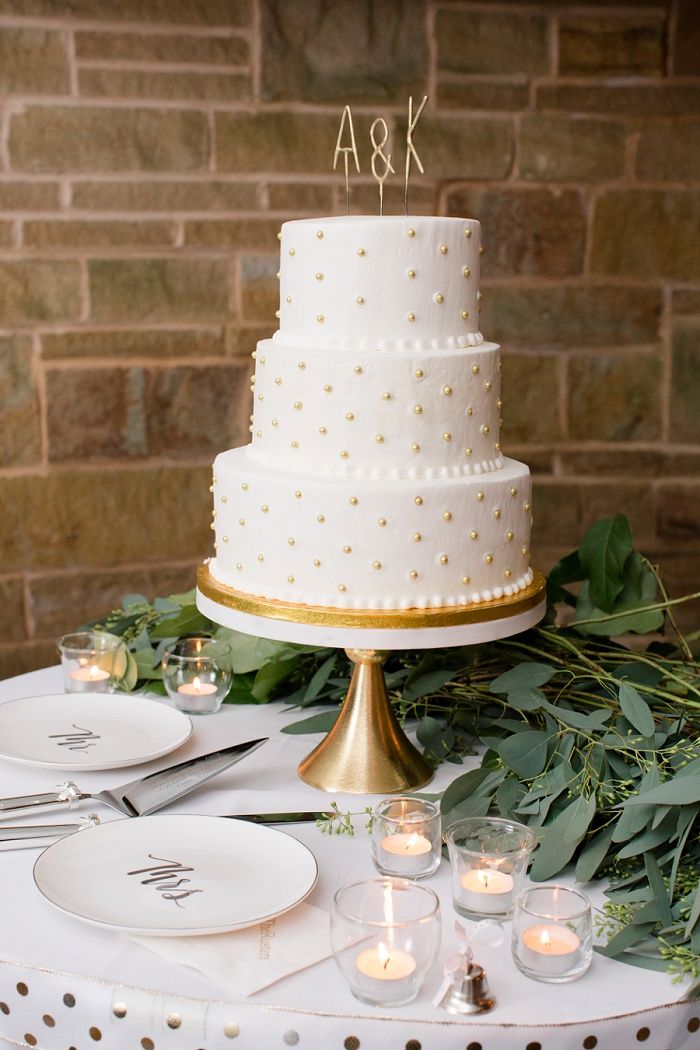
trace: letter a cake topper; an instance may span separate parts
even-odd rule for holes
[[[333,170],[336,170],[340,152],[342,152],[344,161],[345,188],[346,194],[346,212],[349,216],[349,169],[348,154],[352,153],[357,174],[360,172],[360,167],[355,138],[351,109],[349,105],[346,105],[343,111],[334,154],[333,165]],[[349,126],[350,145],[341,145],[345,126],[346,118]]]

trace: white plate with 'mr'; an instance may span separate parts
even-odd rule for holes
[[[37,888],[49,902],[65,912],[88,923],[136,936],[180,936],[222,933],[251,926],[283,914],[305,899],[315,886],[318,873],[316,859],[309,849],[291,836],[264,826],[222,817],[183,815],[157,815],[116,820],[70,834],[47,848],[34,863],[34,878]]]
[[[112,693],[64,693],[53,695],[42,695],[0,703],[0,757],[13,762],[65,771],[104,770],[144,763],[171,752],[183,744],[192,733],[192,723],[188,717],[174,708],[139,695]]]

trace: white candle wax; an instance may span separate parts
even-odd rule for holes
[[[70,678],[77,682],[84,682],[91,683],[106,681],[110,676],[109,672],[95,665],[82,665],[70,672]]]
[[[497,869],[485,868],[473,868],[460,877],[460,900],[464,907],[471,911],[486,914],[502,914],[509,911],[512,906],[513,900],[514,881],[512,876]]]
[[[416,967],[416,960],[410,953],[394,948],[387,948],[381,941],[377,947],[366,949],[359,953],[355,961],[358,988],[373,999],[380,1002],[386,999],[393,1001],[410,997],[413,992],[413,977]]]
[[[402,833],[393,834],[382,838],[379,844],[379,853],[378,862],[382,868],[396,874],[412,875],[419,874],[432,866],[432,847],[430,841],[424,835],[414,832],[410,834]]]
[[[212,683],[202,683],[198,677],[195,677],[192,682],[184,683],[178,686],[178,693],[188,696],[200,697],[210,695],[217,692],[217,686]]]
[[[577,934],[566,927],[552,924],[542,924],[529,927],[523,932],[520,950],[521,961],[530,969],[544,976],[553,976],[565,974],[575,967],[581,946],[581,941]]]

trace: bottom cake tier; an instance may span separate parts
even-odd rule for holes
[[[245,447],[221,453],[214,463],[214,500],[215,556],[208,567],[214,579],[247,594],[306,605],[361,609],[439,608],[471,604],[515,594],[530,584],[534,575],[528,564],[531,521],[531,482],[528,467],[508,458],[500,470],[478,476],[438,479],[363,480],[294,475],[257,462]]]

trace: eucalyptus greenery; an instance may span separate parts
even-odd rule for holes
[[[700,593],[669,600],[656,568],[634,548],[627,519],[621,515],[598,522],[586,534],[579,549],[561,560],[548,576],[548,612],[541,626],[511,638],[480,646],[392,654],[386,664],[386,681],[399,719],[416,721],[418,739],[430,761],[461,763],[463,755],[481,753],[480,766],[456,777],[440,798],[445,820],[494,812],[536,828],[539,841],[530,874],[535,881],[550,879],[571,863],[580,882],[606,876],[610,885],[598,930],[608,938],[602,953],[637,966],[668,970],[678,977],[700,978],[700,666],[695,657],[700,631],[683,637],[672,615],[678,603],[700,600]],[[187,634],[210,634],[230,642],[234,675],[228,703],[262,703],[276,698],[297,709],[338,703],[346,694],[351,667],[342,652],[252,638],[213,624],[196,610],[193,592],[148,602],[142,595],[127,595],[121,608],[92,625],[124,637],[122,688],[163,692],[160,660],[166,644]],[[326,732],[338,713],[325,709],[286,727],[286,733]],[[325,831],[352,832],[352,818],[336,809],[325,823]]]

